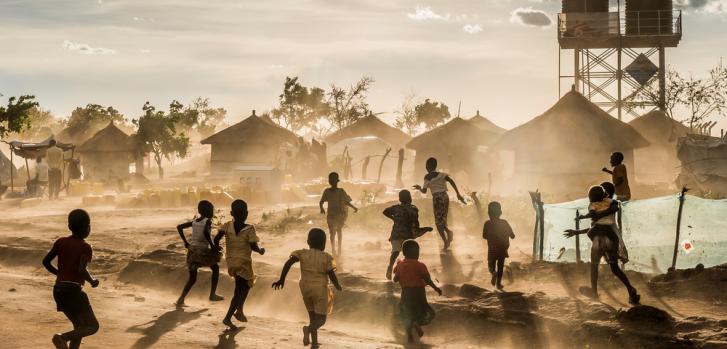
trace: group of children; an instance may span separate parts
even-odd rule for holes
[[[177,229],[187,251],[186,262],[189,272],[189,278],[176,304],[183,307],[187,295],[196,281],[199,268],[209,267],[212,273],[209,301],[220,301],[224,299],[216,293],[219,276],[219,263],[222,257],[221,239],[225,239],[227,272],[235,281],[234,293],[222,322],[232,330],[238,327],[231,321],[247,322],[243,309],[246,298],[256,279],[252,262],[252,251],[264,255],[266,250],[260,247],[255,227],[247,223],[248,207],[244,200],[235,200],[231,205],[231,220],[220,227],[216,236],[212,238],[212,222],[215,207],[208,200],[198,203],[198,216],[190,222],[180,224]],[[58,311],[64,312],[75,328],[71,331],[54,335],[52,341],[57,349],[79,348],[83,337],[91,335],[98,331],[99,326],[87,296],[81,289],[86,281],[96,288],[99,282],[90,275],[86,268],[92,257],[92,248],[85,241],[91,230],[89,214],[79,208],[68,215],[68,226],[72,235],[57,240],[42,262],[48,271],[57,276],[53,292]],[[399,203],[385,209],[382,213],[393,221],[390,237],[391,253],[385,277],[401,285],[400,314],[409,341],[423,334],[422,327],[434,319],[434,311],[427,301],[425,287],[429,286],[441,295],[442,291],[432,280],[425,264],[419,261],[420,246],[415,240],[433,228],[420,226],[418,210],[412,203],[411,192],[402,189],[399,193]],[[286,276],[293,265],[300,262],[301,277],[299,286],[309,317],[309,324],[303,327],[303,344],[318,348],[318,330],[324,325],[333,305],[333,295],[328,282],[338,290],[342,290],[336,274],[336,262],[334,256],[326,252],[326,234],[322,229],[314,228],[309,231],[307,241],[309,248],[293,251],[283,267],[279,280],[271,285],[274,290],[284,289]],[[627,286],[631,303],[638,303],[640,297],[616,262],[628,260],[614,217],[620,206],[612,197],[619,194],[619,187],[606,183],[589,189],[590,213],[580,218],[592,218],[593,227],[580,231],[568,230],[566,237],[586,233],[593,241],[591,257],[591,288],[587,295],[597,297],[597,277],[599,260],[604,257],[611,267],[612,272]],[[489,220],[483,225],[483,237],[488,243],[488,268],[492,276],[491,284],[500,290],[505,260],[508,256],[509,240],[516,238],[508,222],[502,218],[502,208],[498,202],[489,202],[488,207]],[[449,201],[446,192],[448,182],[453,187],[460,201],[464,201],[454,182],[447,174],[436,171],[436,158],[427,160],[428,173],[423,186],[414,186],[421,191],[432,190],[435,222],[446,249],[452,241],[452,231],[448,228],[446,219]],[[331,236],[332,251],[341,253],[341,240],[348,207],[358,210],[344,190],[338,187],[339,177],[332,172],[329,176],[330,188],[325,189],[320,202],[321,213],[326,213],[323,204],[328,203],[327,220]],[[623,195],[631,194],[622,187],[627,183],[625,168],[621,171],[614,168],[614,181],[621,185]],[[611,164],[618,168],[624,157],[614,153]],[[187,239],[183,230],[192,228],[191,238]],[[57,269],[51,262],[58,257]],[[404,259],[397,261],[400,253],[404,254]]]

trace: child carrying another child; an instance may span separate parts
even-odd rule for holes
[[[187,295],[197,280],[198,269],[202,267],[210,267],[212,272],[211,281],[211,286],[209,298],[210,301],[219,301],[225,299],[216,294],[216,290],[219,277],[219,262],[221,258],[221,254],[218,246],[213,243],[211,236],[211,229],[212,219],[214,215],[214,207],[212,203],[203,199],[198,204],[198,212],[200,216],[191,221],[178,225],[177,229],[187,251],[186,263],[189,271],[189,277],[188,281],[184,287],[182,293],[176,303],[179,306],[183,306]],[[184,235],[184,229],[192,227],[192,236],[189,242]]]
[[[505,259],[509,257],[508,252],[510,243],[509,240],[515,238],[513,231],[509,224],[506,220],[500,218],[502,214],[501,203],[492,201],[488,205],[488,214],[490,219],[484,223],[483,232],[483,237],[488,243],[488,269],[492,276],[491,281],[492,286],[496,286],[500,290],[504,289],[501,283],[504,267]]]
[[[255,227],[246,223],[248,216],[248,207],[246,202],[238,199],[232,202],[231,209],[232,220],[228,222],[220,228],[214,240],[215,245],[219,246],[220,240],[224,237],[226,241],[226,257],[228,272],[235,281],[235,290],[227,313],[222,322],[231,329],[237,328],[231,321],[233,314],[238,321],[247,322],[243,309],[244,304],[249,292],[255,281],[255,277],[251,257],[253,250],[263,256],[266,250],[259,247]]]
[[[337,250],[340,255],[342,247],[342,230],[348,217],[348,207],[353,208],[355,213],[359,210],[352,204],[352,198],[346,193],[344,189],[338,187],[339,179],[339,174],[332,171],[329,175],[329,181],[330,187],[325,189],[321,197],[319,204],[321,214],[326,214],[323,204],[328,202],[327,223],[330,231],[331,247],[334,256]],[[336,249],[336,236],[338,236],[338,249]]]
[[[60,238],[54,242],[53,247],[43,259],[43,265],[50,273],[56,275],[56,280],[53,290],[53,296],[57,306],[57,311],[63,312],[73,325],[73,331],[53,335],[52,342],[57,349],[76,349],[80,347],[83,338],[94,334],[99,330],[99,325],[86,293],[82,289],[85,282],[89,282],[94,289],[99,285],[99,281],[91,276],[87,269],[92,257],[92,248],[85,240],[91,232],[90,218],[87,212],[78,208],[70,212],[68,216],[68,227],[72,235]],[[57,257],[57,268],[53,266],[52,261]]]
[[[386,208],[382,213],[387,217],[393,220],[393,224],[389,240],[391,244],[392,249],[389,262],[386,273],[386,278],[391,281],[393,267],[401,251],[403,242],[410,239],[416,239],[425,233],[434,230],[430,227],[420,227],[418,211],[418,208],[412,204],[412,198],[411,193],[407,190],[401,190],[399,193],[399,204]]]
[[[619,237],[612,227],[614,222],[613,218],[609,218],[614,212],[611,200],[607,200],[605,190],[600,186],[594,186],[590,188],[588,195],[590,203],[589,208],[589,215],[583,217],[590,217],[593,223],[590,229],[585,229],[577,231],[572,229],[566,230],[565,237],[571,237],[580,234],[587,233],[587,236],[592,240],[591,255],[591,289],[581,290],[586,296],[593,298],[598,298],[598,290],[597,286],[598,276],[598,269],[601,258],[604,258],[609,265],[613,274],[624,284],[628,291],[629,295],[629,302],[632,304],[638,304],[640,299],[636,289],[631,285],[626,275],[618,266],[619,254]]]
[[[604,182],[600,184],[606,193],[606,199],[603,201],[610,200],[611,202],[611,207],[605,212],[607,213],[614,212],[610,214],[614,216],[610,219],[614,222],[611,225],[612,228],[617,235],[619,239],[619,252],[618,256],[620,261],[625,264],[629,262],[628,252],[625,246],[624,242],[619,225],[621,221],[616,219],[616,215],[620,210],[620,204],[618,200],[614,198],[615,194],[615,186],[610,182]],[[583,218],[591,218],[587,216]]]
[[[407,335],[408,342],[413,342],[413,337],[412,330],[416,330],[419,337],[422,337],[424,333],[421,327],[430,323],[434,317],[434,311],[429,305],[426,296],[425,286],[429,286],[433,289],[441,296],[443,291],[437,286],[433,282],[425,264],[418,261],[420,249],[418,243],[414,240],[407,240],[403,242],[402,248],[405,259],[398,262],[394,270],[394,281],[399,283],[401,287],[400,313]]]
[[[325,252],[326,238],[325,232],[317,227],[309,231],[307,242],[310,248],[293,251],[284,266],[279,280],[271,286],[276,290],[284,288],[286,277],[293,264],[300,262],[301,277],[299,284],[304,303],[308,312],[310,321],[308,326],[303,326],[303,346],[311,345],[315,349],[319,348],[317,330],[325,324],[328,315],[333,311],[333,294],[328,284],[329,279],[337,290],[342,290],[336,275],[336,262],[332,255]]]

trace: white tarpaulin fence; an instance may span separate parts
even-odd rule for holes
[[[677,224],[679,213],[679,194],[649,199],[631,201],[622,204],[622,236],[629,253],[630,262],[626,264],[626,268],[649,272],[665,272],[672,264],[676,240]],[[684,199],[677,250],[676,268],[689,268],[701,263],[707,267],[721,264],[727,262],[727,200],[712,200],[686,195]],[[576,212],[587,213],[588,199],[582,199],[569,202],[556,204],[543,204],[542,214],[543,230],[536,229],[536,239],[534,255],[538,255],[541,242],[538,235],[542,235],[542,259],[547,261],[576,262],[576,238],[564,238],[563,231],[575,228]],[[579,240],[581,261],[589,261],[591,242],[585,235],[581,235]],[[590,220],[582,220],[579,227],[584,228],[590,226]],[[566,250],[561,254],[562,249]]]

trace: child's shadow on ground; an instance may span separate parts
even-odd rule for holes
[[[164,313],[156,319],[143,324],[133,326],[127,329],[127,332],[134,332],[143,334],[143,337],[139,338],[131,347],[133,349],[144,349],[152,347],[163,335],[174,330],[176,328],[181,325],[200,318],[202,313],[208,310],[204,309],[193,312],[186,312],[180,308],[177,309]]]
[[[239,327],[231,330],[230,329],[223,331],[219,336],[219,340],[217,345],[212,349],[232,349],[236,348],[235,336],[245,328],[243,327]]]
[[[446,284],[454,284],[467,282],[473,279],[474,277],[477,265],[473,265],[468,273],[465,273],[463,266],[459,261],[452,250],[445,250],[439,254],[442,271],[440,277],[441,278],[440,282]]]

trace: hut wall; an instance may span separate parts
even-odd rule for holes
[[[132,161],[130,154],[122,153],[86,153],[81,155],[81,163],[83,167],[84,178],[94,180],[103,181],[108,180],[110,176],[123,178],[129,176],[129,166]]]
[[[211,171],[213,175],[229,175],[235,167],[245,164],[274,164],[274,163],[280,145],[258,144],[252,144],[245,143],[241,144],[212,144],[211,155]]]

